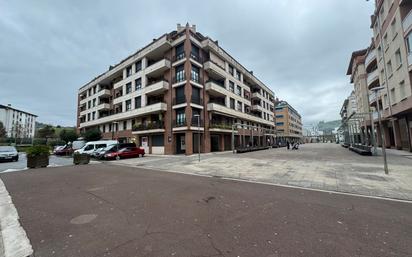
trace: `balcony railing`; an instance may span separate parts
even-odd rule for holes
[[[156,122],[152,122],[144,124],[137,124],[133,126],[133,131],[140,131],[156,129],[164,129],[164,123],[160,121]]]
[[[196,97],[192,96],[191,100],[191,104],[192,103],[199,105],[203,105],[203,99],[199,97]]]
[[[203,57],[202,59],[199,55],[192,53],[190,54],[190,58],[196,61],[196,62],[203,63]]]
[[[198,75],[197,76],[193,76],[193,73],[191,76],[191,81],[193,81],[197,83],[201,84],[203,80],[202,76]]]
[[[185,56],[185,52],[184,52],[177,54],[178,55],[172,57],[172,62],[175,62],[183,59],[187,56]]]
[[[173,105],[181,104],[186,103],[186,97],[184,96],[179,96],[174,98],[173,99]]]
[[[377,69],[375,70],[367,75],[367,84],[368,86],[374,81],[377,79],[378,79],[378,71]]]
[[[156,83],[164,81],[162,82],[168,82],[168,80],[164,79],[159,79],[157,80],[153,80],[148,83],[149,84],[145,86],[148,87],[149,87],[156,84]]]
[[[184,73],[183,76],[175,77],[172,78],[173,83],[177,83],[182,82],[186,80],[186,76]]]
[[[196,126],[196,127],[198,126],[203,127],[204,125],[204,123],[202,119],[201,118],[199,122],[198,123],[198,118],[196,117],[192,117],[191,122],[191,126]]]
[[[373,50],[369,52],[365,60],[366,65],[368,65],[372,60],[376,59],[376,51],[374,48]]]
[[[225,88],[224,82],[223,82],[216,80],[212,79],[208,79],[206,83],[212,82],[213,83],[224,88]]]
[[[227,123],[223,122],[215,121],[211,121],[210,126],[210,128],[218,129],[222,129],[231,130],[232,128],[232,124]]]
[[[185,119],[173,120],[173,126],[176,127],[182,127],[187,126],[186,119],[184,118]]]
[[[403,30],[405,32],[409,29],[412,24],[412,11],[410,11],[407,15],[402,22]]]

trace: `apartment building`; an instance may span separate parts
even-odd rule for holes
[[[374,35],[370,49],[367,56],[368,74],[368,85],[369,89],[379,86],[385,88],[377,94],[370,92],[370,105],[375,108],[379,105],[383,119],[383,133],[387,147],[407,150],[411,151],[412,131],[412,100],[411,93],[412,47],[411,43],[412,35],[412,1],[398,0],[375,0],[375,12],[371,17],[371,26]],[[381,146],[380,137],[381,131],[378,127],[378,142]],[[377,116],[375,113],[373,121],[377,122]]]
[[[195,26],[182,26],[178,23],[177,30],[164,34],[139,50],[80,88],[78,92],[78,115],[77,125],[79,132],[95,128],[100,129],[105,139],[113,138],[126,142],[135,142],[146,149],[147,153],[166,154],[191,154],[197,152],[200,147],[201,152],[231,150],[232,123],[251,125],[264,129],[274,129],[274,92],[264,84],[223,49],[219,46],[218,42],[197,32]],[[249,130],[236,131],[235,145],[239,144],[241,134],[256,136],[260,134]]]
[[[37,116],[33,114],[13,108],[10,104],[6,105],[0,105],[0,122],[2,122],[5,129],[8,137],[19,138],[33,138],[35,131],[35,124]]]
[[[288,102],[284,101],[280,101],[276,100],[275,103],[275,112],[276,125],[277,137],[278,141],[283,142],[289,141],[290,142],[297,142],[295,141],[301,142],[303,138],[302,123],[301,116]]]
[[[354,89],[349,96],[345,99],[340,111],[341,120],[341,124],[342,124],[338,131],[339,131],[339,141],[348,145],[350,142],[349,136],[349,131],[347,122],[349,118],[350,118],[355,114],[356,114],[358,110],[357,107],[357,101]]]

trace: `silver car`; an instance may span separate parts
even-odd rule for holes
[[[15,147],[11,146],[0,146],[0,161],[4,161],[2,160],[9,161],[18,161],[19,157],[18,153]]]

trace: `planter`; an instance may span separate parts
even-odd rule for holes
[[[84,164],[88,164],[90,161],[90,155],[86,154],[74,154],[73,157],[73,162],[75,165]]]
[[[49,164],[49,159],[48,155],[44,155],[27,155],[27,167],[30,168],[38,168],[47,167]]]

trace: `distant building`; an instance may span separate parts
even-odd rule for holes
[[[282,141],[301,141],[303,136],[301,115],[289,104],[285,101],[275,101],[275,113],[276,125],[277,137]]]
[[[6,106],[0,104],[0,120],[5,128],[8,137],[25,138],[33,138],[35,131],[35,123],[37,116],[33,114],[13,108],[12,108],[10,104]]]

